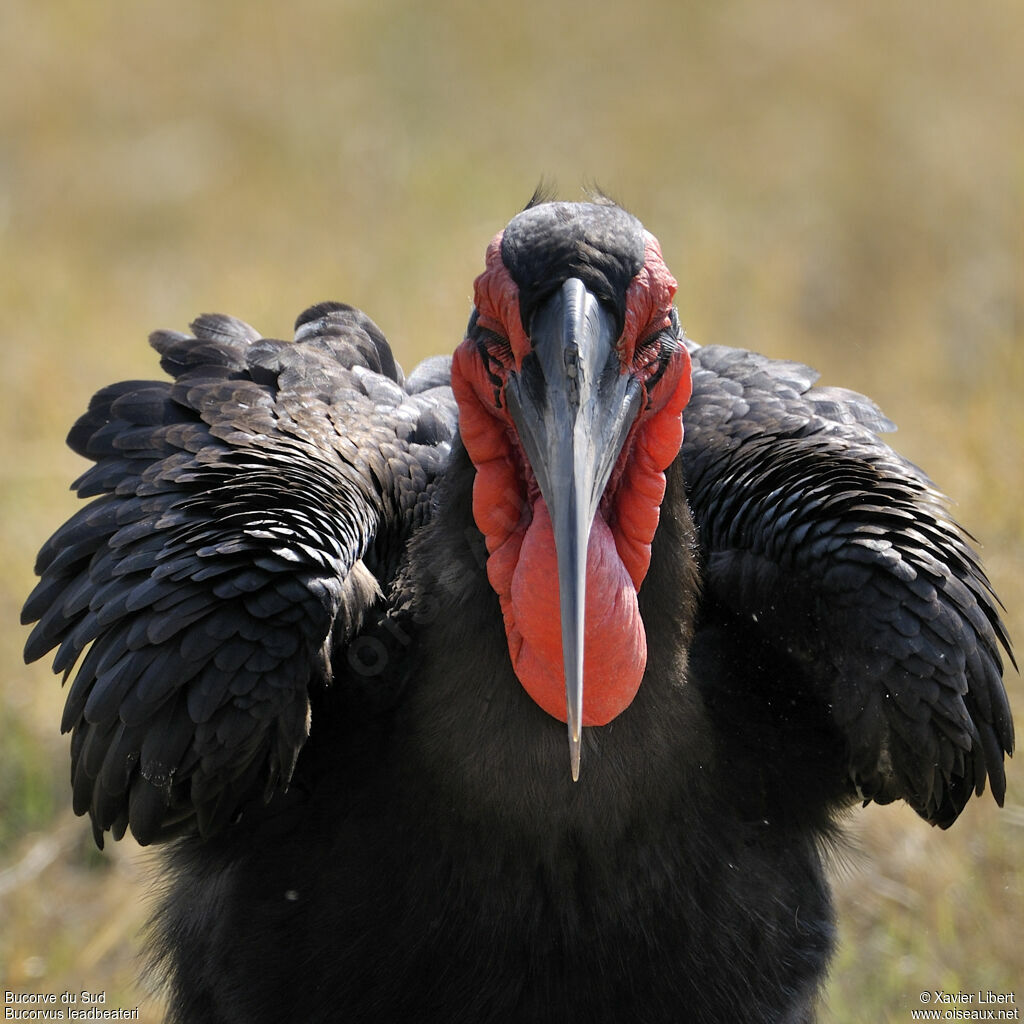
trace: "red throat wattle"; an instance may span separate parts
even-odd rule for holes
[[[645,387],[640,413],[624,445],[592,525],[587,550],[585,614],[583,726],[605,725],[628,707],[638,691],[646,667],[647,643],[636,595],[647,572],[665,488],[665,471],[678,453],[682,440],[682,411],[690,395],[690,359],[681,345],[648,395],[642,368],[632,366],[637,342],[668,326],[676,284],[664,263],[656,239],[647,234],[646,260],[627,291],[625,326],[618,347],[625,372],[635,372]],[[468,337],[454,352],[451,383],[459,406],[461,436],[477,472],[473,494],[473,515],[486,540],[488,580],[500,599],[512,665],[521,684],[540,707],[563,723],[567,716],[555,543],[548,509],[536,486],[499,387],[482,359],[476,338]],[[515,371],[531,348],[520,320],[517,288],[501,260],[499,234],[488,248],[487,267],[474,284],[477,324],[508,339]]]

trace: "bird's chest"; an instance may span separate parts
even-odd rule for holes
[[[364,830],[361,856],[340,855],[313,887],[323,920],[308,934],[334,952],[327,968],[343,1001],[367,1016],[413,1012],[422,1020],[561,1020],[578,1013],[593,1021],[632,1019],[642,1006],[645,1020],[678,1020],[683,1009],[707,1003],[710,1021],[741,994],[747,1002],[758,997],[734,968],[741,956],[769,991],[776,991],[781,963],[794,976],[823,958],[828,945],[828,907],[814,854],[754,835],[717,834],[680,816],[598,832],[553,817],[529,834],[497,821],[472,820],[423,799],[418,816],[409,810],[374,829],[372,844]]]
[[[194,873],[181,875],[180,897],[204,906],[204,936],[193,953],[197,961],[232,950],[231,963],[219,968],[236,978],[251,1020],[396,1020],[408,1015],[424,1021],[560,1021],[584,1014],[589,1021],[730,1020],[740,1004],[751,1020],[777,1018],[779,1006],[770,1001],[817,974],[829,948],[829,908],[813,844],[741,822],[694,774],[694,766],[676,765],[682,784],[663,788],[661,774],[615,774],[614,746],[607,736],[603,751],[587,750],[590,770],[577,784],[547,766],[501,784],[504,765],[477,764],[478,786],[496,791],[490,800],[466,792],[462,769],[428,767],[407,744],[383,743],[381,759],[343,789],[322,783],[309,800],[273,822],[274,835],[253,834],[246,856],[217,872],[209,861]],[[286,973],[250,968],[270,941],[306,966],[303,987]],[[556,728],[550,757],[564,761],[564,734]],[[525,762],[542,757],[536,749],[524,750]],[[282,1008],[276,1017],[259,1016],[267,1007]]]

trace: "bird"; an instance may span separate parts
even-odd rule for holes
[[[687,338],[659,241],[628,211],[600,193],[574,203],[539,193],[489,242],[462,342],[404,374],[378,325],[350,304],[323,302],[298,316],[293,341],[267,339],[238,318],[203,314],[184,332],[152,334],[166,380],[121,382],[101,390],[69,433],[69,447],[92,463],[73,485],[85,504],[42,546],[24,616],[28,662],[55,650],[53,670],[70,681],[61,728],[70,733],[72,807],[90,819],[97,844],[126,835],[162,849],[148,953],[174,1023],[349,1022],[814,1021],[836,937],[827,867],[852,807],[900,800],[944,830],[987,785],[1001,806],[1014,729],[1002,678],[1012,646],[980,560],[931,479],[880,439],[894,425],[862,394],[823,384],[808,366]]]

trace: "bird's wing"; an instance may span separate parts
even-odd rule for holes
[[[895,429],[868,398],[844,389],[813,386],[818,374],[801,365],[728,348],[693,346],[694,391],[685,415],[684,474],[702,551],[704,584],[709,600],[750,624],[809,679],[848,745],[850,776],[863,798],[884,802],[903,797],[927,820],[945,827],[957,817],[973,791],[981,794],[987,777],[1000,804],[1004,794],[1003,752],[1012,751],[1013,727],[1003,685],[1000,645],[1011,651],[995,597],[978,558],[927,476],[880,441],[875,432]]]
[[[309,687],[331,681],[333,661],[371,613],[387,603],[387,593],[407,538],[428,515],[433,480],[445,465],[456,416],[444,366],[428,364],[405,381],[379,328],[356,309],[333,303],[314,307],[298,319],[294,343],[263,339],[248,325],[225,316],[203,316],[192,325],[194,336],[160,331],[150,338],[173,382],[123,382],[101,390],[69,434],[69,446],[95,463],[74,485],[81,497],[94,499],[58,530],[42,548],[36,567],[41,579],[25,605],[23,621],[38,621],[25,648],[30,661],[57,647],[53,670],[76,676],[67,697],[62,729],[72,732],[74,809],[91,814],[98,842],[106,829],[119,839],[128,826],[143,844],[192,826],[209,835],[230,820],[244,801],[286,786],[309,729]]]

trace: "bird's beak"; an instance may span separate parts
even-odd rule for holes
[[[572,778],[578,780],[583,709],[583,666],[587,547],[594,516],[614,466],[640,408],[641,388],[631,373],[624,372],[616,348],[618,332],[614,318],[579,279],[572,278],[538,308],[530,326],[532,350],[523,360],[520,371],[509,373],[506,390],[508,409],[546,504],[552,524],[557,560],[562,644]]]

